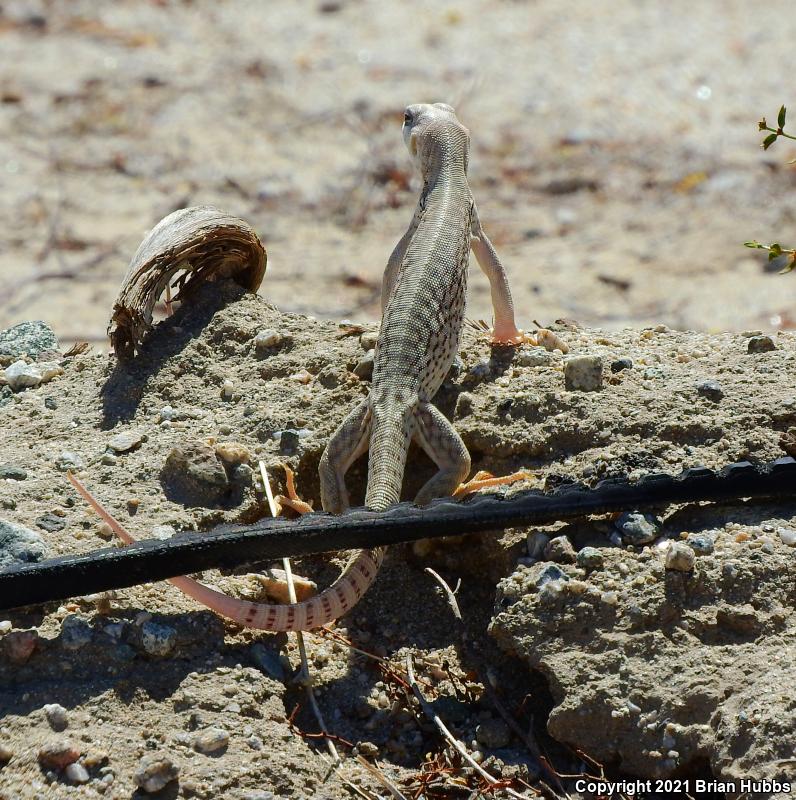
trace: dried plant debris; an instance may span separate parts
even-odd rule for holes
[[[174,300],[185,300],[198,283],[231,278],[249,291],[257,291],[265,272],[267,260],[266,251],[256,233],[247,223],[212,206],[198,206],[178,210],[167,216],[155,226],[139,247],[132,260],[115,303],[108,332],[118,358],[130,358],[135,354],[152,325],[153,309],[159,297],[170,286],[179,290]]]

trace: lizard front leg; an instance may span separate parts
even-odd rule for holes
[[[482,229],[476,207],[473,205],[471,229],[471,248],[482,270],[490,281],[491,296],[494,313],[494,327],[492,333],[492,343],[514,345],[527,341],[524,332],[516,327],[513,302],[505,270],[491,242]]]

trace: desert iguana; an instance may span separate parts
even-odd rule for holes
[[[489,279],[495,319],[492,342],[511,345],[527,340],[515,324],[512,300],[503,266],[481,226],[467,179],[469,134],[448,104],[411,104],[404,113],[403,138],[423,178],[423,188],[409,228],[393,250],[385,270],[382,292],[382,322],[376,347],[371,393],[348,415],[329,441],[319,465],[322,507],[338,515],[349,507],[344,475],[355,460],[369,449],[369,461],[365,506],[379,512],[399,501],[409,443],[413,438],[436,464],[438,471],[417,493],[418,505],[453,493],[470,472],[470,454],[452,425],[431,402],[453,363],[458,347],[463,320],[470,248]],[[179,589],[218,613],[248,627],[270,630],[307,630],[325,625],[346,613],[359,600],[375,578],[387,548],[357,551],[337,581],[317,596],[295,604],[264,604],[232,598],[185,577],[170,579]],[[73,479],[76,486],[125,542],[133,540]],[[519,478],[521,474],[503,479],[480,480],[478,475],[467,486],[471,489]]]

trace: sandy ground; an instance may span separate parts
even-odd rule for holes
[[[418,188],[398,132],[404,104],[426,100],[452,102],[472,134],[471,180],[483,220],[508,268],[522,321],[566,317],[607,327],[664,322],[672,327],[711,330],[778,329],[794,326],[796,283],[767,269],[764,257],[740,247],[744,239],[794,239],[792,147],[779,144],[764,155],[755,122],[789,100],[788,69],[777,64],[793,47],[792,7],[788,0],[645,3],[617,0],[610,5],[548,1],[383,4],[341,0],[277,3],[55,2],[11,1],[0,10],[0,328],[31,317],[46,319],[63,339],[101,339],[126,265],[145,232],[167,212],[185,205],[211,203],[244,217],[262,234],[271,258],[262,293],[281,308],[326,317],[377,318],[378,281],[387,255],[408,221]],[[479,274],[471,283],[470,315],[489,317],[487,283]]]

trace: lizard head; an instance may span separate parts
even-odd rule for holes
[[[402,132],[405,144],[423,173],[434,163],[438,162],[444,147],[447,157],[461,159],[466,173],[469,156],[469,131],[457,119],[454,108],[443,103],[433,104],[414,104],[406,107]]]

